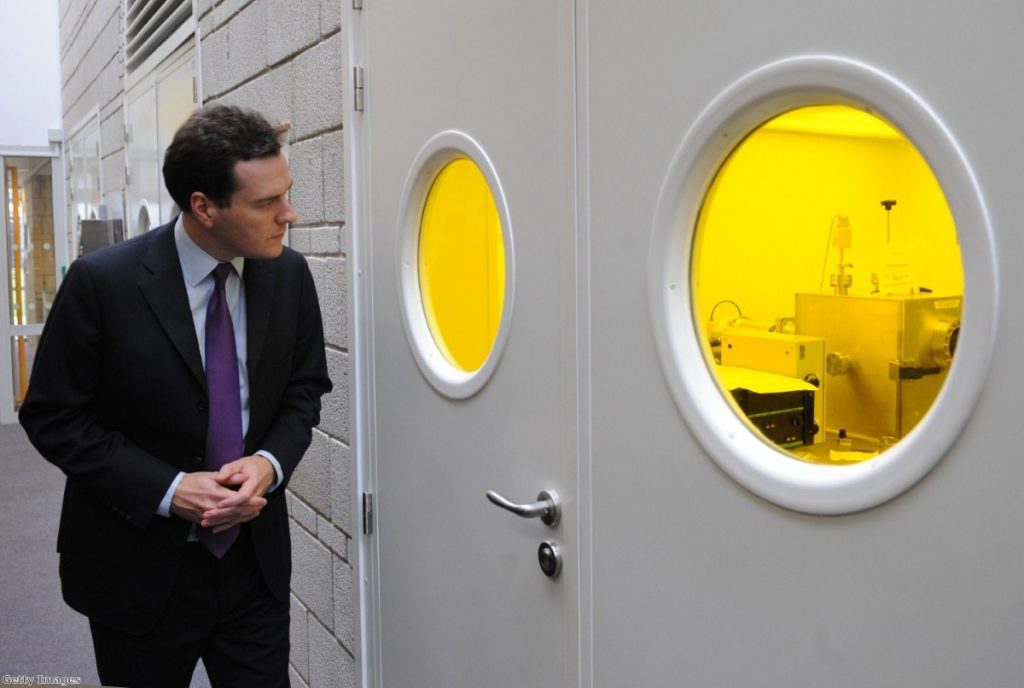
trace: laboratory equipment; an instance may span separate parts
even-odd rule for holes
[[[825,434],[836,438],[843,429],[846,435],[877,445],[886,445],[905,436],[914,428],[931,406],[943,386],[953,359],[959,334],[962,297],[927,294],[897,296],[875,295],[864,296],[800,293],[795,296],[797,333],[822,338],[825,343],[826,374],[825,379]]]
[[[811,383],[788,376],[745,368],[723,365],[718,368],[719,376],[724,386],[750,421],[767,439],[784,448],[791,448],[813,444],[820,428],[814,420],[815,398],[815,388]]]
[[[803,335],[730,328],[721,334],[721,361],[724,366],[732,366],[763,371],[789,377],[809,383],[814,387],[814,399],[813,422],[821,428],[825,428],[825,390],[820,386],[824,376],[825,344],[822,338]],[[814,435],[814,443],[823,442],[824,432]]]

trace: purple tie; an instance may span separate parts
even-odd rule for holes
[[[238,363],[233,326],[226,299],[225,284],[227,277],[233,270],[232,263],[219,263],[212,272],[216,284],[207,306],[205,340],[205,357],[209,407],[209,421],[206,443],[204,468],[210,471],[218,471],[223,465],[241,457],[243,449]],[[208,528],[199,528],[199,539],[215,557],[221,558],[235,541],[239,533],[239,526],[235,525],[228,530],[215,534]]]

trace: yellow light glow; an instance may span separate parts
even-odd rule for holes
[[[706,195],[698,220],[691,268],[695,315],[710,340],[727,340],[729,331],[766,332],[768,336],[736,338],[754,349],[741,352],[748,366],[773,373],[805,375],[808,369],[803,363],[769,366],[772,353],[794,350],[784,336],[824,339],[824,353],[840,353],[853,361],[852,371],[839,378],[822,373],[814,415],[826,417],[816,443],[788,452],[795,457],[827,463],[849,463],[859,450],[865,461],[891,446],[929,409],[946,375],[929,369],[920,379],[911,379],[914,352],[883,351],[883,330],[899,343],[922,334],[899,328],[940,327],[936,308],[923,300],[950,294],[956,306],[942,317],[955,317],[963,290],[963,271],[955,224],[944,195],[930,167],[910,141],[888,123],[866,111],[840,105],[803,107],[777,116],[746,137],[723,164]],[[891,312],[910,313],[926,305],[933,315],[912,325],[884,322],[839,322],[843,337],[800,328],[797,294],[839,294],[830,282],[850,277],[849,301],[836,301],[831,308],[853,304],[852,298],[870,302],[898,299]],[[709,348],[708,359],[725,391],[717,359],[738,358],[736,350]],[[893,403],[884,411],[894,414],[893,422],[865,420],[884,399]],[[908,379],[890,379],[890,363],[898,360]],[[859,343],[852,350],[833,351],[838,340]],[[857,427],[893,427],[897,430],[855,432]],[[896,200],[888,214],[882,200]],[[865,371],[884,371],[867,379]],[[712,323],[716,304],[730,303],[718,310]]]
[[[502,228],[494,198],[483,174],[470,159],[460,158],[447,164],[437,176],[428,194],[422,215],[419,239],[419,282],[426,319],[437,346],[448,361],[459,369],[468,372],[478,370],[485,362],[496,340],[504,303],[505,281],[505,258]]]

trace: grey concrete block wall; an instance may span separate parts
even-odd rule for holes
[[[268,0],[267,13],[267,26],[274,29],[268,33],[267,56],[268,64],[276,64],[318,43],[321,36],[320,0]]]
[[[125,155],[123,129],[124,67],[122,52],[122,3],[118,0],[92,0],[88,2],[65,1],[59,5],[59,26],[62,85],[63,127],[67,138],[87,117],[98,116],[100,127],[101,196],[110,217],[123,218],[123,200]]]
[[[330,373],[336,389],[324,399],[321,421],[307,455],[290,482],[287,497],[293,543],[292,629],[291,675],[294,686],[345,688],[356,685],[355,643],[358,635],[356,608],[357,587],[352,566],[354,519],[352,505],[351,396],[348,267],[350,237],[344,198],[342,7],[338,0],[196,0],[203,102],[226,102],[256,109],[286,130],[287,149],[295,180],[291,197],[300,218],[291,229],[289,244],[307,256],[321,300]],[[123,213],[125,149],[123,138],[125,87],[123,0],[59,0],[64,126],[67,134],[87,116],[98,114],[101,128],[102,195],[115,218]]]
[[[106,104],[118,96],[117,85],[111,89],[111,84],[117,84],[123,74],[123,64],[120,59],[121,37],[121,2],[117,0],[93,0],[93,2],[77,2],[69,4],[61,16],[61,38],[62,92],[65,120],[74,124],[92,108]]]

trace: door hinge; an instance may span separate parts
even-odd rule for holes
[[[194,104],[198,104],[199,100],[198,93],[198,80],[196,76],[192,77],[193,94],[192,98]]]
[[[373,493],[365,492],[362,495],[363,527],[363,534],[368,535],[374,533],[374,520]]]
[[[131,138],[132,132],[131,124],[125,123],[124,128],[124,142],[127,144],[132,142]]]
[[[363,0],[352,0],[352,9],[357,10],[362,10],[363,8]]]
[[[132,184],[131,168],[127,165],[125,168],[125,185],[129,188]]]
[[[354,106],[354,111],[361,112],[364,110],[364,68],[358,66],[353,68]]]

